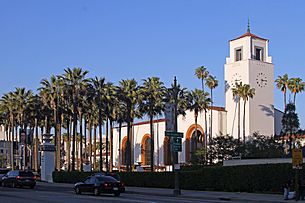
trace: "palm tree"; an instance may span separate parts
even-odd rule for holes
[[[233,97],[236,102],[237,100],[238,106],[238,140],[240,143],[240,99],[242,95],[242,86],[243,86],[242,82],[238,83],[236,81],[235,85],[236,86],[232,88]]]
[[[209,74],[209,72],[208,72],[206,67],[202,66],[198,67],[195,71],[195,75],[197,76],[197,78],[201,80],[202,86],[202,90],[204,94],[205,92],[204,85],[204,81],[205,81]],[[208,112],[204,111],[205,121],[205,133],[207,136],[207,113]]]
[[[277,88],[281,90],[282,92],[283,90],[284,96],[284,108],[286,108],[286,97],[287,89],[289,85],[289,79],[288,74],[284,74],[283,76],[277,76],[279,77],[275,80]]]
[[[126,107],[126,111],[127,131],[126,153],[127,165],[127,171],[131,172],[132,160],[131,154],[132,156],[131,147],[131,143],[132,127],[133,121],[135,117],[139,116],[139,112],[137,110],[138,103],[140,95],[139,92],[139,87],[134,79],[130,79],[132,80],[122,80],[118,83],[120,83],[119,88],[119,93],[118,98],[123,102]]]
[[[290,80],[289,78],[289,83],[288,87],[291,92],[292,94],[293,92],[294,99],[293,97],[294,104],[295,106],[296,100],[296,94],[301,92],[304,91],[305,83],[301,81],[303,80],[300,78],[291,78]]]
[[[215,76],[209,75],[206,81],[206,84],[208,88],[210,88],[211,105],[212,107],[213,105],[213,89],[215,89],[218,85],[218,81]],[[210,109],[211,118],[210,123],[210,135],[212,138],[213,129],[212,131],[213,117],[213,111],[211,107]]]
[[[163,82],[162,83],[158,77],[152,77],[144,80],[143,84],[140,88],[140,93],[143,97],[141,100],[139,107],[141,112],[148,115],[150,122],[151,147],[150,162],[151,172],[155,171],[154,170],[154,133],[153,120],[155,116],[160,115],[161,115],[164,109],[164,104],[163,100],[165,95],[165,88]]]
[[[111,143],[109,146],[109,124],[111,125],[110,128],[111,130],[112,126],[112,121],[113,107],[116,99],[115,94],[116,93],[115,88],[112,83],[108,82],[105,87],[104,93],[102,99],[105,106],[106,125],[106,171],[108,172],[109,170],[108,155],[111,150]],[[113,134],[111,133],[110,133],[111,135]],[[109,149],[110,146],[110,151]],[[112,165],[112,160],[111,163]],[[111,141],[112,143],[112,140]],[[112,169],[112,166],[111,167]]]
[[[63,83],[62,79],[61,79],[56,76],[52,75],[50,79],[50,81],[44,78],[41,82],[42,87],[39,88],[39,90],[48,94],[50,103],[50,107],[53,111],[54,131],[55,135],[56,155],[56,169],[59,171],[61,167],[61,126],[60,124],[61,122],[59,109],[61,108],[60,105],[61,96],[62,96]]]
[[[209,94],[208,93],[204,93],[202,90],[196,89],[195,90],[190,92],[190,96],[189,98],[190,100],[189,105],[189,109],[192,111],[194,111],[195,125],[195,139],[199,141],[203,139],[201,138],[199,138],[197,132],[197,121],[199,112],[204,111],[206,111],[211,101],[209,97],[208,98]],[[205,144],[207,141],[208,140],[204,140]],[[205,145],[206,147],[206,144]]]
[[[71,91],[71,98],[73,98],[73,135],[72,156],[72,169],[74,172],[75,168],[75,154],[76,144],[77,124],[77,114],[78,114],[77,110],[79,103],[78,99],[79,101],[80,91],[85,88],[84,87],[89,80],[85,78],[88,73],[88,71],[84,71],[80,68],[74,68],[72,69],[68,68],[64,70],[66,72],[59,78],[62,78],[65,83],[65,84]]]
[[[208,72],[206,67],[205,66],[201,66],[197,68],[196,67],[195,74],[196,75],[199,80],[200,78],[202,85],[202,89],[204,93],[204,82],[208,76],[209,74],[209,72]]]
[[[94,79],[91,79],[91,84],[93,88],[94,92],[94,102],[95,102],[98,109],[98,119],[99,133],[99,137],[100,143],[103,143],[102,142],[102,134],[103,116],[105,114],[104,109],[105,111],[105,106],[104,101],[106,100],[105,97],[105,90],[107,86],[106,81],[105,83],[105,78],[99,78],[95,77]],[[101,172],[103,169],[102,150],[102,144],[101,144],[100,145],[100,160],[99,164],[100,170]]]
[[[246,122],[245,123],[246,111],[246,101],[250,99],[248,98],[253,98],[255,94],[255,89],[250,87],[250,85],[248,84],[244,84],[241,88],[241,93],[240,97],[242,98],[244,102],[243,117],[243,140],[245,143],[245,124]]]
[[[14,97],[13,92],[9,92],[9,93],[4,94],[1,99],[1,107],[6,113],[8,118],[9,124],[9,131],[11,135],[10,141],[11,139],[11,144],[10,161],[12,170],[16,169],[15,168],[14,150],[13,146],[14,139],[14,135],[16,112],[15,98]]]

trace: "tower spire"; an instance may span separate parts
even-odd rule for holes
[[[249,34],[250,32],[250,20],[248,16],[248,18],[247,31]]]

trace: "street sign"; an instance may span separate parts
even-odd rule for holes
[[[165,131],[165,135],[170,137],[183,138],[183,133],[179,132]]]
[[[181,152],[182,150],[182,139],[178,137],[172,137],[171,140],[171,145],[174,152]]]
[[[303,159],[302,153],[302,149],[292,149],[292,161],[293,169],[302,169]]]

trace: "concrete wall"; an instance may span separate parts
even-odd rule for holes
[[[292,163],[292,159],[290,158],[273,158],[271,159],[253,159],[235,160],[226,160],[223,162],[223,166],[229,166],[246,165],[252,165],[267,164],[271,164],[288,163]],[[305,159],[305,157],[303,160],[304,163]]]

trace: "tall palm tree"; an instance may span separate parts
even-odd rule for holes
[[[201,66],[197,68],[196,67],[195,73],[196,77],[201,80],[202,88],[203,93],[205,93],[205,89],[204,86],[205,88],[204,82],[208,76],[209,74],[209,72],[208,72],[206,67],[205,66]],[[204,111],[205,123],[205,133],[207,136],[207,113],[208,112]]]
[[[151,77],[144,80],[143,84],[140,88],[140,94],[143,98],[139,101],[141,101],[139,107],[141,112],[148,115],[150,122],[151,148],[150,160],[150,164],[151,172],[155,171],[154,170],[154,133],[153,120],[155,116],[161,115],[164,109],[164,104],[163,100],[165,95],[165,91],[166,89],[164,85],[160,80],[158,77]]]
[[[137,84],[136,80],[132,79],[130,80],[121,80],[119,83],[119,94],[118,98],[123,102],[126,107],[127,134],[126,151],[127,167],[127,171],[131,172],[132,162],[131,139],[133,122],[135,117],[139,116],[139,112],[137,110],[139,98],[140,96],[139,91],[139,87]]]
[[[59,115],[60,115],[59,111],[60,107],[60,100],[62,95],[63,83],[62,79],[61,79],[56,76],[52,75],[50,79],[50,81],[44,78],[41,82],[42,87],[39,88],[39,90],[44,92],[49,95],[50,107],[53,111],[54,131],[55,136],[56,156],[56,169],[59,171],[61,168],[61,133],[60,120],[61,120]]]
[[[211,105],[212,107],[213,105],[213,89],[215,89],[218,85],[218,81],[215,76],[209,75],[207,79],[206,80],[206,84],[209,89],[210,89]],[[210,113],[211,117],[210,124],[210,133],[209,133],[212,138],[213,134],[212,136],[213,131],[212,129],[213,119],[213,111],[211,107],[210,109]]]
[[[235,84],[235,87],[232,88],[233,97],[236,102],[238,103],[238,140],[240,143],[240,99],[242,95],[242,86],[243,86],[242,82],[238,83],[237,81]]]
[[[201,139],[203,138],[199,138],[197,132],[197,126],[198,122],[197,121],[199,112],[204,111],[206,111],[211,101],[209,97],[208,98],[209,94],[206,92],[205,94],[202,90],[196,89],[192,91],[191,90],[189,99],[190,99],[189,105],[189,109],[192,111],[194,111],[195,125],[195,137],[197,141],[203,140]],[[205,144],[207,141],[208,140],[204,140]]]
[[[100,147],[100,160],[99,165],[101,172],[103,169],[102,148],[102,134],[103,116],[103,115],[105,115],[104,109],[105,111],[105,106],[104,101],[106,100],[105,97],[105,90],[107,86],[106,81],[105,83],[105,78],[100,78],[96,77],[90,81],[94,91],[94,102],[95,102],[98,109],[98,117],[99,135],[99,139],[101,144],[99,145]]]
[[[64,70],[66,72],[59,78],[62,78],[65,83],[65,84],[71,91],[71,95],[70,95],[73,99],[73,134],[72,155],[72,169],[74,172],[75,168],[75,155],[76,143],[77,125],[77,121],[78,121],[77,117],[78,113],[77,110],[79,103],[79,98],[80,92],[89,80],[85,77],[88,73],[88,71],[85,71],[80,68],[74,68],[72,69],[68,68]]]
[[[209,72],[208,72],[206,67],[205,66],[201,66],[197,68],[196,67],[195,73],[196,77],[201,80],[202,88],[203,92],[205,91],[204,88],[204,82],[208,76],[209,74]]]
[[[295,104],[296,106],[296,94],[301,92],[304,91],[305,85],[305,83],[301,81],[303,80],[300,78],[291,78],[290,80],[289,78],[289,83],[288,87],[291,92],[293,95],[294,106]]]
[[[277,76],[279,77],[275,80],[277,88],[281,90],[283,92],[284,96],[284,107],[285,109],[287,104],[286,101],[286,97],[287,89],[289,85],[289,79],[288,74],[284,74],[283,76]]]
[[[104,92],[102,99],[105,106],[105,110],[106,124],[106,170],[108,173],[109,169],[109,156],[108,158],[109,152],[111,149],[111,144],[109,144],[109,124],[111,125],[110,128],[111,130],[112,126],[112,123],[113,117],[112,117],[115,100],[116,99],[115,95],[116,91],[115,92],[115,87],[112,83],[108,82],[105,87]],[[113,134],[111,133],[110,133],[111,135]],[[112,160],[111,163],[112,165]],[[109,149],[110,147],[110,150]],[[112,166],[111,167],[112,169]]]
[[[240,97],[242,98],[244,103],[243,114],[243,140],[245,143],[245,124],[246,122],[245,123],[246,111],[246,102],[250,99],[248,98],[253,98],[255,94],[255,89],[250,87],[250,85],[248,84],[244,84],[241,88],[241,93]]]

